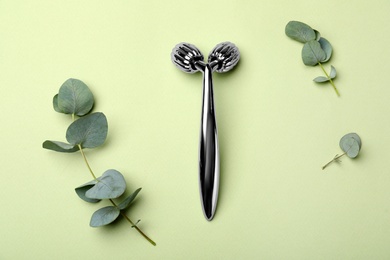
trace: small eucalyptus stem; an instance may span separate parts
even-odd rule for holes
[[[91,174],[95,180],[97,179],[90,166],[88,162],[84,152],[83,149],[79,143],[78,146],[78,147],[80,151],[87,166],[87,167],[89,170]]]
[[[333,81],[326,71],[323,66],[319,61],[318,63],[322,70],[325,74],[327,78],[328,78],[335,91],[337,95],[337,96],[341,96],[340,95]]]
[[[132,226],[134,228],[148,241],[153,245],[156,246],[156,243],[150,238],[135,224],[133,222],[128,216],[121,211],[120,212],[120,213]],[[116,203],[111,199],[109,199],[113,206],[117,207]]]
[[[133,227],[148,241],[153,245],[156,246],[156,243],[143,232],[140,228],[136,226],[126,214],[121,211],[120,212],[120,213],[132,226]],[[80,151],[88,169],[95,180],[97,180],[97,179],[90,166],[83,150],[83,149],[79,143],[78,146],[78,147]],[[118,208],[115,202],[111,199],[109,199],[110,202],[117,208]],[[74,119],[74,115],[72,115],[73,120]]]
[[[322,167],[322,170],[324,170],[327,166],[333,162],[338,160],[340,158],[346,154],[346,152],[344,152],[344,153],[340,155],[336,155],[333,159]]]

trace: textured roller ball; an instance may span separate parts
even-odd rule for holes
[[[232,69],[238,62],[240,58],[240,56],[239,49],[233,43],[229,42],[223,42],[214,47],[214,49],[210,52],[208,60],[208,62],[213,69],[213,71],[215,71],[219,73],[223,73],[228,71]]]
[[[198,70],[195,65],[195,63],[199,61],[203,62],[204,58],[202,54],[194,45],[187,43],[178,43],[173,49],[171,53],[171,58],[174,64],[181,70],[188,73],[194,73],[198,71]]]

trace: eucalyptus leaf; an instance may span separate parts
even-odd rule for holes
[[[315,40],[318,41],[320,40],[321,36],[320,32],[314,29],[315,35],[316,36]]]
[[[291,21],[286,25],[285,30],[285,32],[287,36],[291,38],[300,42],[305,43],[316,39],[316,33],[311,27],[304,23],[296,21]]]
[[[339,143],[341,149],[346,153],[348,157],[353,158],[357,157],[358,153],[359,154],[361,147],[361,140],[359,136],[355,133],[350,133],[345,135],[341,138],[341,139]]]
[[[113,206],[108,206],[95,211],[93,214],[90,221],[90,226],[93,227],[98,227],[106,225],[111,223],[117,219],[120,213],[119,209]]]
[[[42,145],[43,148],[51,150],[58,152],[69,153],[75,152],[79,150],[78,146],[73,145],[66,143],[58,141],[56,141],[46,140]]]
[[[115,170],[111,169],[106,171],[105,171],[101,177],[97,178],[97,183],[90,189],[85,193],[85,196],[92,199],[109,199],[116,198],[123,194],[126,189],[126,183],[124,178],[122,174]]]
[[[83,200],[87,202],[94,203],[96,203],[100,201],[100,199],[93,199],[89,198],[86,196],[86,192],[94,186],[98,181],[97,180],[93,180],[80,186],[74,189],[79,197]]]
[[[103,144],[106,139],[108,130],[108,125],[107,120],[104,114],[99,112],[96,112],[81,118],[73,122],[68,128],[66,134],[66,138],[70,144],[75,145],[80,145],[84,148],[94,148]]]
[[[360,149],[362,145],[361,139],[359,135],[355,133],[351,133],[344,135],[340,141],[344,138],[344,139],[349,138],[353,138],[358,142]]]
[[[326,55],[326,58],[321,62],[326,62],[331,58],[333,49],[329,41],[322,37],[317,41],[319,42],[321,47],[324,51]]]
[[[80,116],[88,114],[91,110],[93,106],[94,102],[94,98],[92,93],[86,84],[80,80],[71,78],[65,81],[60,88],[58,95],[57,100],[58,109],[55,108],[57,112],[61,112],[67,114],[74,114]]]
[[[56,94],[53,98],[53,107],[55,111],[60,113],[64,113],[58,106],[58,94]]]
[[[318,83],[323,83],[328,81],[330,80],[326,77],[322,76],[319,76],[314,79],[312,80]]]
[[[330,78],[333,79],[337,76],[337,74],[336,69],[332,66],[331,65]]]
[[[351,158],[355,158],[358,154],[360,150],[359,147],[359,146],[356,140],[352,138],[348,138],[350,139],[346,139],[342,145],[342,149],[345,153],[346,151],[347,156]]]
[[[135,191],[123,201],[118,205],[118,208],[121,210],[125,209],[130,206],[131,203],[135,198],[141,190],[141,188],[139,188]]]
[[[326,55],[324,51],[321,47],[319,42],[314,40],[313,40],[304,44],[302,51],[302,59],[305,65],[310,66],[314,66],[326,59]]]

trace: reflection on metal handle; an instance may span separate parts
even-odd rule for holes
[[[211,221],[215,214],[218,197],[219,184],[220,166],[219,150],[218,143],[217,126],[215,112],[213,92],[212,74],[212,70],[209,64],[198,63],[197,66],[203,73],[203,95],[202,110],[200,134],[199,155],[199,177],[200,193],[203,210],[203,212],[207,220]]]

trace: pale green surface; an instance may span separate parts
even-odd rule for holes
[[[119,1],[0,0],[0,105],[3,112],[1,142],[3,149],[1,164],[2,174],[0,232],[0,259],[390,259],[390,174],[389,170],[390,116],[388,72],[390,8],[389,0],[365,1],[280,1]],[[97,101],[94,110],[106,113],[109,126],[107,142],[100,148],[85,153],[98,176],[107,169],[115,168],[125,176],[130,192],[139,187],[143,188],[128,214],[158,244],[154,248],[123,220],[110,227],[89,228],[90,215],[101,206],[81,201],[73,189],[91,178],[79,152],[68,154],[57,153],[40,148],[44,139],[65,141],[65,131],[71,119],[52,110],[52,99],[63,82],[70,77],[81,79],[90,87]],[[215,94],[221,153],[221,192],[216,216],[212,222],[207,222],[201,212],[197,179],[197,157],[201,102],[201,74],[189,75],[178,70],[170,61],[170,50],[179,42],[188,41],[207,54],[216,44],[228,40],[234,42],[241,51],[241,62],[232,72],[214,75]],[[336,84],[342,97],[337,97],[330,85],[319,85],[311,80],[322,73],[319,67],[305,67],[300,58],[302,44],[289,39],[283,31],[289,20],[300,20],[320,31],[332,44],[334,52],[330,63],[338,69]],[[321,167],[340,150],[338,140],[347,132],[357,132],[363,140],[362,150],[357,159],[344,158],[341,164],[334,163],[323,171]]]

